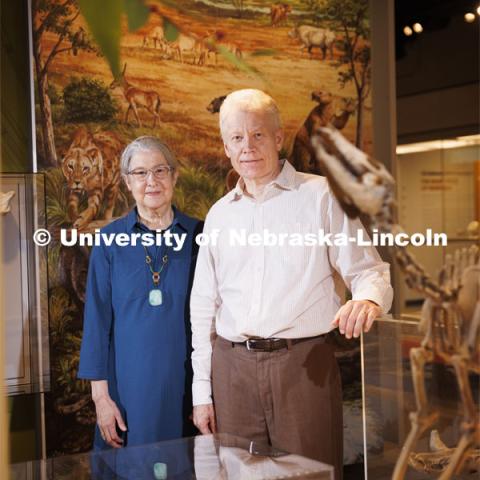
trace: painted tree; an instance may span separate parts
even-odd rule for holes
[[[315,25],[319,26],[325,18],[326,11],[325,8],[325,0],[302,0],[302,2],[306,7],[308,11],[313,17]]]
[[[44,161],[47,166],[57,166],[57,161],[52,116],[51,103],[48,93],[48,72],[53,59],[61,53],[70,52],[75,56],[80,49],[94,52],[95,50],[83,28],[73,25],[79,14],[78,8],[75,0],[56,1],[52,0],[33,0],[34,23],[33,32],[33,49],[38,95],[43,152]],[[46,47],[47,43],[43,39],[47,32],[53,33],[55,39],[52,47]]]
[[[363,118],[365,101],[371,90],[371,60],[369,38],[370,32],[368,16],[368,0],[328,0],[326,6],[329,18],[334,21],[339,23],[343,36],[337,45],[342,53],[339,60],[339,70],[339,81],[343,88],[349,81],[354,83],[357,97],[357,123],[355,144],[358,148],[362,148],[363,142]]]

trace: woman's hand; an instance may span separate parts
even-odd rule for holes
[[[92,398],[95,404],[96,409],[97,423],[99,427],[100,433],[104,441],[109,445],[115,448],[119,448],[123,446],[123,441],[118,435],[116,429],[116,424],[123,431],[127,430],[119,409],[108,393],[108,384],[106,380],[91,381],[92,393]]]

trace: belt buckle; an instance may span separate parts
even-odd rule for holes
[[[255,351],[255,347],[254,345],[255,339],[250,339],[246,340],[246,349],[249,351]]]

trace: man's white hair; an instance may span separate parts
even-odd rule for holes
[[[279,110],[273,98],[261,90],[255,89],[244,89],[237,90],[229,94],[222,103],[219,114],[219,119],[220,131],[223,139],[225,139],[226,129],[226,125],[229,118],[239,111],[250,112],[258,112],[265,113],[270,117],[274,130],[282,128]]]

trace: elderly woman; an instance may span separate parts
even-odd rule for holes
[[[195,236],[201,226],[198,220],[188,217],[172,206],[172,198],[178,175],[177,161],[167,146],[154,137],[145,136],[137,139],[128,145],[122,155],[121,164],[123,178],[136,203],[135,209],[102,229],[103,234],[128,234],[133,241],[126,246],[103,244],[93,248],[90,259],[84,317],[84,329],[78,377],[91,380],[92,396],[96,408],[97,420],[94,448],[98,449],[150,443],[179,437],[189,432],[191,411],[190,332],[188,313],[188,299],[196,256]],[[158,232],[166,230],[186,240],[181,247]],[[148,233],[151,240],[155,234],[155,244],[139,236]]]

